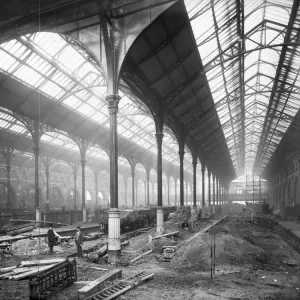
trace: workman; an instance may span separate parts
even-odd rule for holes
[[[48,243],[50,255],[53,254],[53,248],[57,239],[57,238],[61,238],[62,237],[58,234],[56,232],[53,228],[53,226],[51,223],[47,233]]]
[[[77,248],[77,256],[78,258],[82,258],[82,249],[83,239],[84,237],[82,231],[81,233],[81,229],[79,225],[77,228],[77,231],[75,235],[75,241]]]

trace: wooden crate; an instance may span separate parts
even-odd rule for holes
[[[45,299],[50,296],[60,291],[66,287],[70,285],[77,280],[77,274],[76,259],[70,260],[66,259],[65,261],[61,262],[51,268],[39,273],[34,275],[29,278],[29,299],[32,300],[41,299]]]

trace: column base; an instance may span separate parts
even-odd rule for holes
[[[120,212],[118,208],[110,208],[108,212],[109,217],[108,222],[108,262],[112,264],[115,264],[120,261],[121,255],[121,249],[120,228]]]
[[[87,221],[86,208],[87,207],[82,207],[83,218],[83,222],[86,222]]]
[[[116,264],[120,262],[121,254],[121,249],[119,250],[108,250],[108,263],[112,264]]]
[[[41,221],[41,212],[39,207],[37,207],[35,211],[36,215],[36,221]],[[37,223],[37,227],[40,227],[41,223]]]
[[[158,233],[162,233],[164,230],[164,225],[163,212],[163,208],[159,207],[158,209],[157,207],[157,221],[156,232]]]

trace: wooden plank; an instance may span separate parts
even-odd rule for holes
[[[152,253],[152,250],[150,250],[146,252],[131,260],[130,263],[132,263],[136,261],[142,257],[148,254]]]
[[[15,219],[11,219],[10,222],[27,222],[36,223],[51,224],[55,225],[66,226],[70,225],[71,224],[61,223],[54,222],[44,221],[29,220]]]
[[[17,268],[12,271],[15,275],[30,271],[36,269],[36,266],[32,267],[27,267]]]
[[[122,277],[122,270],[120,269],[116,269],[108,272],[102,275],[102,276],[95,280],[89,283],[89,284],[78,290],[77,295],[78,293],[78,300],[82,300],[101,291],[103,288],[105,282],[109,281],[113,281],[117,279]]]
[[[11,266],[13,267],[8,267],[0,269],[1,274],[2,273],[6,273],[10,272],[14,269],[18,267],[16,266]]]
[[[66,258],[53,258],[55,259],[40,260],[24,261],[20,261],[22,262],[18,265],[21,267],[38,266],[43,266],[53,264],[60,263],[67,260]]]
[[[36,228],[33,224],[32,226],[23,227],[23,228],[10,231],[5,232],[7,233],[7,235],[15,236],[13,235],[18,235],[18,234],[26,232],[31,231]]]
[[[30,276],[34,275],[38,273],[46,270],[56,265],[57,264],[53,264],[51,265],[43,266],[39,266],[34,269],[27,272],[12,276],[9,277],[9,279],[17,280],[24,279]]]

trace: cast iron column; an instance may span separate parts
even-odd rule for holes
[[[49,202],[49,178],[50,174],[49,169],[48,167],[45,171],[46,179],[46,196],[45,211],[48,212],[49,212],[50,209],[48,208],[50,208],[49,205],[50,207]]]
[[[39,221],[40,221],[40,216],[39,199],[39,162],[39,148],[37,145],[34,147],[33,148],[35,160],[35,202],[36,216],[36,220]]]
[[[85,183],[85,167],[86,161],[83,157],[81,160],[82,174],[82,206],[83,218],[83,222],[86,222],[86,205],[85,200],[86,196]]]
[[[155,195],[154,186],[154,182],[152,182],[152,203],[154,206],[155,202],[155,196],[154,193]]]
[[[117,127],[117,120],[118,104],[121,96],[114,94],[116,95],[109,95],[105,98],[108,102],[108,108],[110,116],[110,200],[111,198],[110,204],[108,226],[108,261],[114,264],[120,261],[121,253],[120,226],[120,212],[118,206],[118,150]]]
[[[156,132],[157,148],[158,151],[157,156],[157,226],[156,230],[159,234],[160,233],[164,231],[164,226],[162,202],[162,144],[163,136],[164,136],[163,132]]]
[[[138,204],[138,182],[135,182],[135,205],[137,208]]]
[[[215,214],[215,197],[216,199],[215,194],[215,178],[216,180],[215,175],[214,173],[212,178],[213,180],[213,202],[212,213]]]
[[[95,184],[95,195],[96,193],[95,200],[95,204],[97,208],[98,206],[99,208],[100,204],[98,200],[98,176],[99,172],[96,170],[94,170]]]
[[[184,149],[184,145],[179,145],[179,149],[180,165],[180,206],[184,206],[184,153],[185,155]]]
[[[216,202],[218,206],[219,204],[219,180],[220,179],[216,178]]]
[[[208,201],[209,209],[209,213],[211,213],[211,172],[212,171],[208,170]]]
[[[186,194],[185,199],[186,200],[185,203],[188,204],[188,199],[189,201],[188,196],[188,182],[186,182],[185,188],[186,186],[185,192],[185,196]]]
[[[196,179],[197,165],[197,157],[193,157],[193,163],[192,161],[193,167],[193,205],[195,209],[197,206],[196,193],[197,195],[196,187],[197,187],[196,183]]]
[[[74,210],[77,210],[77,169],[76,167],[76,172],[74,172]]]
[[[167,185],[168,191],[167,192],[168,206],[170,206],[170,177],[167,177]]]
[[[205,207],[205,163],[203,163],[205,162],[201,163],[202,179],[202,208]],[[203,215],[203,210],[202,213]]]
[[[6,208],[12,208],[13,206],[11,196],[11,161],[14,155],[15,151],[14,149],[6,147],[2,148],[1,147],[0,151],[4,157],[6,162],[7,181],[7,186],[8,196],[7,201]]]
[[[176,207],[178,203],[177,202],[177,179],[175,179],[175,205]]]
[[[131,169],[132,185],[132,207],[134,208],[136,205],[135,188],[135,165],[131,165]]]
[[[148,170],[150,169],[146,170],[146,174],[147,190],[147,198],[146,205],[149,206],[150,202],[150,170]]]
[[[127,209],[127,184],[128,178],[126,178],[125,180],[124,178],[124,182],[125,196],[125,206]]]
[[[11,177],[10,179],[11,175],[11,165],[6,165],[7,177],[7,185],[8,195],[7,206],[5,207],[10,208],[12,207],[11,198]]]

